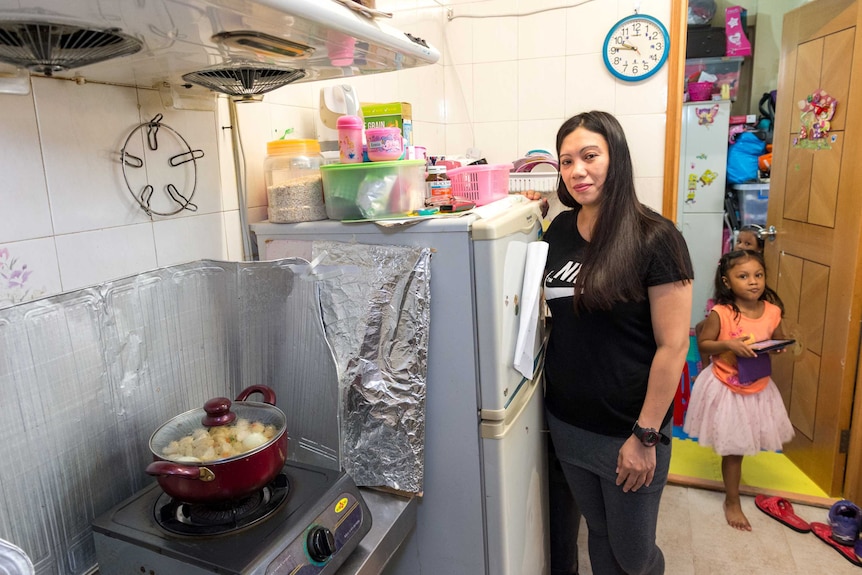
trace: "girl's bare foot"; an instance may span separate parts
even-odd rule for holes
[[[739,500],[732,502],[725,499],[724,506],[725,514],[727,522],[730,526],[738,530],[747,531],[751,531],[752,529],[748,520],[742,510],[741,505]]]

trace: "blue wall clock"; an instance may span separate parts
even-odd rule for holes
[[[608,70],[616,77],[624,81],[633,82],[646,79],[658,72],[667,60],[669,49],[669,38],[667,30],[661,22],[653,17],[641,14],[635,14],[621,19],[611,27],[605,39],[603,49],[603,59]]]

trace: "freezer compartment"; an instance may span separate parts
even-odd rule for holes
[[[481,430],[483,451],[488,555],[488,573],[498,575],[548,574],[550,569],[548,560],[549,552],[546,434],[544,430],[543,398],[540,378],[535,378],[523,390],[522,396],[524,400],[510,407],[510,412],[505,420],[481,422]]]
[[[473,225],[472,234],[475,265],[475,291],[479,368],[481,418],[486,419],[502,419],[519,392],[529,380],[514,368],[513,363],[521,315],[529,315],[530,310],[523,309],[523,282],[529,244],[539,239],[541,232],[541,221],[536,202],[514,205],[502,215],[490,220],[480,220]],[[528,346],[537,365],[541,347],[541,327],[537,314],[535,336]]]

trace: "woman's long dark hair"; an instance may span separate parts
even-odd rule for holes
[[[723,304],[728,305],[733,309],[735,318],[741,313],[735,301],[736,297],[730,287],[725,283],[724,279],[733,267],[753,259],[760,263],[766,273],[765,261],[761,253],[751,250],[735,250],[724,254],[720,258],[714,281],[714,292],[713,297],[715,304]],[[779,307],[783,318],[784,312],[784,305],[777,293],[767,285],[758,300],[767,301]]]
[[[668,267],[675,267],[678,271],[678,277],[692,279],[687,262],[687,249],[677,234],[670,234],[671,227],[666,220],[638,200],[635,189],[631,156],[623,129],[615,117],[603,111],[591,111],[574,116],[562,124],[555,139],[558,159],[563,140],[578,128],[582,127],[604,137],[608,145],[609,157],[608,171],[601,191],[599,211],[578,277],[581,289],[575,289],[575,308],[582,306],[587,309],[609,309],[617,301],[640,301],[647,298],[639,272],[642,268],[644,255],[658,242],[669,242],[674,261],[667,263]],[[562,204],[579,212],[581,207],[569,193],[566,184],[561,178],[556,192]]]

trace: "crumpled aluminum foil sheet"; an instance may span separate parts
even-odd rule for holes
[[[96,559],[90,523],[93,519],[154,481],[142,471],[151,460],[149,437],[164,422],[217,396],[235,397],[243,388],[260,383],[272,387],[288,421],[289,459],[336,469],[344,456],[352,472],[360,475],[363,458],[352,459],[354,450],[380,451],[388,455],[381,467],[394,460],[389,444],[400,442],[418,465],[412,470],[405,460],[396,462],[397,472],[386,472],[395,489],[421,488],[421,449],[417,443],[424,425],[424,357],[427,340],[428,257],[415,262],[390,247],[392,256],[365,255],[356,247],[346,265],[330,265],[327,274],[299,258],[243,263],[204,260],[161,269],[59,295],[0,309],[0,400],[5,412],[0,421],[0,458],[10,464],[0,466],[0,537],[24,549],[39,574],[83,574],[94,570]],[[342,411],[339,382],[356,379],[354,367],[337,368],[337,359],[348,357],[348,350],[375,353],[386,361],[380,370],[387,385],[392,372],[399,392],[416,388],[422,397],[409,403],[410,425],[399,427],[399,434],[376,430],[386,403],[372,407],[360,398],[355,401],[357,412]],[[346,347],[331,345],[324,330],[324,317],[331,319],[333,336],[361,333],[370,317],[385,329],[377,347],[372,336],[356,338]],[[367,293],[371,314],[339,318],[337,314],[368,306],[320,303]],[[349,428],[364,419],[374,423],[371,434],[352,432],[340,439],[340,419]],[[419,314],[416,334],[403,324],[411,314]],[[406,358],[413,344],[423,361]],[[350,278],[353,285],[340,289],[338,277]],[[392,339],[414,337],[408,347]],[[380,474],[372,471],[373,484],[380,485]],[[393,266],[391,270],[371,271],[374,266]],[[403,369],[409,367],[410,377],[401,381]],[[409,306],[404,313],[388,306]],[[351,386],[346,387],[345,397],[352,398]]]
[[[403,492],[422,493],[424,469],[425,409],[428,341],[430,330],[430,248],[315,241],[312,245],[313,261],[322,266],[334,266],[339,272],[320,273],[320,298],[327,338],[332,346],[339,372],[343,400],[342,441],[342,465],[359,486],[386,487]]]

